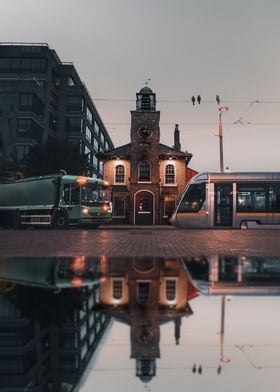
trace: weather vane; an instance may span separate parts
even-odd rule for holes
[[[151,78],[148,78],[148,80],[147,78],[145,82],[146,86],[148,86],[148,85],[151,80]]]

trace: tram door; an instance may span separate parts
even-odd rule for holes
[[[220,226],[231,227],[233,223],[233,192],[232,183],[214,183],[215,199],[215,211],[214,226]]]

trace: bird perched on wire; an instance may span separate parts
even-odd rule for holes
[[[193,104],[194,106],[195,104],[195,100],[196,100],[194,96],[192,96],[191,100]]]
[[[198,95],[197,98],[198,105],[199,104],[201,103],[201,95]]]
[[[200,364],[198,368],[198,373],[201,374],[202,374],[202,367]]]
[[[216,95],[216,101],[219,106],[220,104],[220,96],[218,95]]]
[[[219,365],[217,369],[217,373],[220,374],[222,369],[221,365]]]
[[[192,370],[193,373],[196,373],[196,364],[194,364]]]

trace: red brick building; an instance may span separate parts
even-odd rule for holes
[[[193,154],[181,151],[179,126],[175,125],[174,136],[174,147],[169,147],[160,143],[160,112],[156,110],[156,95],[147,85],[136,94],[136,110],[131,111],[131,124],[130,143],[99,154],[98,158],[103,162],[104,179],[112,183],[113,223],[128,223],[132,225],[149,225],[168,224],[168,220],[185,187],[186,181],[186,168]]]

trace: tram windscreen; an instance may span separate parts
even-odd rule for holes
[[[205,200],[205,183],[200,183],[202,184],[191,184],[184,195],[179,207],[178,212],[178,213],[191,212],[196,212],[200,210]]]

